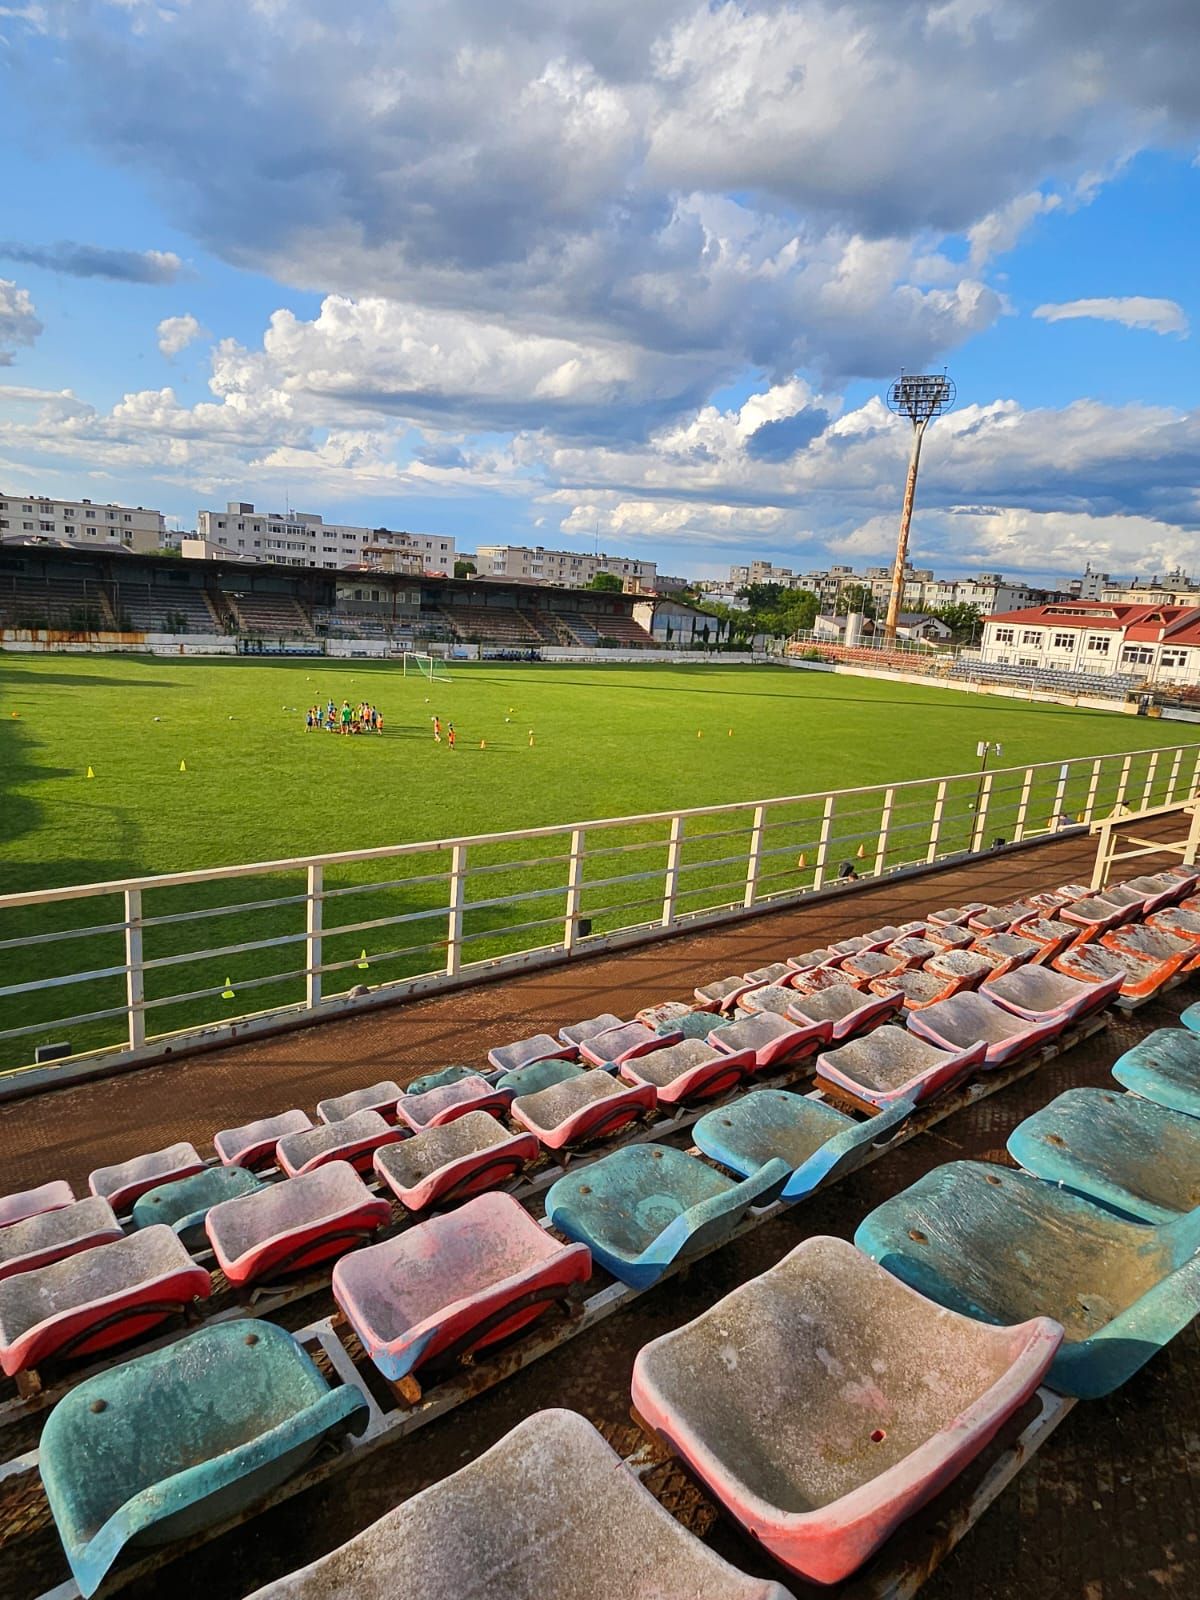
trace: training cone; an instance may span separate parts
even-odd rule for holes
[[[370,967],[366,952],[364,947],[360,954],[360,958],[356,964],[357,970],[366,970]]]
[[[94,779],[95,776],[93,768],[89,765],[86,771],[86,779]]]
[[[11,717],[14,719],[18,719],[20,714],[16,709],[11,712]]]
[[[188,770],[186,766],[186,760],[181,760],[179,768],[179,772],[185,772]]]
[[[802,853],[798,856],[797,865],[798,869],[802,870],[806,868],[807,864],[806,855]]]
[[[702,730],[697,730],[697,738],[699,739],[703,737]]]
[[[486,739],[481,739],[479,747],[481,750],[486,748]]]
[[[728,728],[728,736],[732,738],[734,731],[732,728]]]
[[[528,738],[528,743],[530,747],[534,746],[535,741],[533,733],[531,732]]]
[[[222,992],[222,999],[230,1000],[235,998],[235,992],[231,983],[231,979],[227,976],[225,989]]]
[[[865,844],[860,843],[856,852],[856,859],[865,859],[866,855]]]

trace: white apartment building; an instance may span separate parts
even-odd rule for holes
[[[1008,581],[999,573],[980,573],[958,579],[938,580],[931,569],[918,569],[908,564],[905,570],[902,610],[923,613],[944,605],[962,603],[977,605],[984,616],[1037,604],[1048,598],[1047,591]],[[807,589],[817,595],[824,610],[833,611],[843,590],[853,586],[868,588],[878,608],[886,605],[890,595],[892,572],[891,566],[873,566],[860,573],[845,564],[800,573],[762,561],[730,567],[729,587],[736,589],[755,583],[778,583],[786,587]]]
[[[317,567],[334,570],[361,565],[382,565],[381,560],[371,561],[370,556],[385,549],[405,551],[414,556],[413,571],[452,574],[455,559],[454,542],[451,536],[427,535],[326,522],[320,515],[295,511],[265,513],[256,511],[252,502],[228,502],[224,511],[200,510],[197,516],[196,554],[201,545],[256,560],[300,567]]]
[[[656,563],[601,553],[596,555],[537,547],[479,544],[475,558],[478,578],[521,580],[559,586],[578,587],[587,586],[598,573],[608,573],[626,580],[634,580],[638,588],[654,589],[657,575]]]
[[[984,625],[979,656],[986,662],[1045,670],[1113,675],[1124,674],[1165,683],[1194,684],[1200,681],[1200,613],[1192,606],[1067,601],[1021,609],[989,618]]]
[[[117,544],[137,553],[153,553],[166,543],[167,531],[163,514],[155,510],[112,503],[97,503],[89,499],[67,500],[31,495],[18,496],[0,492],[0,540],[42,536],[69,540],[78,544],[99,546]]]

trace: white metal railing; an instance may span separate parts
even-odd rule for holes
[[[1120,808],[1167,806],[1195,798],[1200,780],[1200,744],[1194,744],[813,793],[30,891],[0,898],[0,1069],[24,1077],[37,1044],[68,1042],[66,1065],[143,1059],[183,1047],[331,1015],[483,975],[549,961],[799,899],[827,888],[843,873],[871,879],[1100,819]]]

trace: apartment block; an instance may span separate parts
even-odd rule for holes
[[[19,496],[0,492],[0,541],[43,537],[69,540],[73,543],[98,546],[120,545],[139,554],[152,553],[165,544],[167,539],[165,520],[161,512],[145,508],[95,502],[89,499],[69,500],[30,495]]]
[[[628,557],[499,544],[480,544],[475,557],[478,577],[529,581],[559,586],[576,587],[586,586],[599,572],[634,581],[638,589],[653,590],[656,584],[656,563]]]
[[[197,516],[197,547],[202,540],[205,547],[256,560],[299,567],[317,567],[333,570],[370,565],[381,569],[452,574],[455,557],[454,538],[327,522],[318,514],[295,511],[262,513],[247,501],[228,502],[224,511],[200,510]]]

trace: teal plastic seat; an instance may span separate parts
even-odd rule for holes
[[[1145,1099],[1196,1118],[1200,1118],[1200,1038],[1185,1029],[1172,1028],[1155,1030],[1119,1058],[1112,1068],[1112,1076],[1125,1087]]]
[[[865,1161],[878,1141],[905,1121],[914,1108],[911,1101],[901,1100],[868,1120],[857,1120],[818,1100],[780,1090],[764,1088],[701,1117],[692,1130],[695,1143],[708,1157],[747,1177],[780,1159],[789,1167],[789,1176],[778,1198],[792,1204],[846,1174]]]
[[[263,1182],[249,1171],[239,1166],[220,1166],[149,1190],[135,1202],[132,1212],[133,1227],[141,1229],[160,1223],[170,1226],[189,1250],[207,1245],[204,1222],[209,1210],[222,1201],[253,1192],[263,1187]]]
[[[1200,1002],[1195,1002],[1182,1012],[1179,1019],[1182,1026],[1194,1033],[1200,1033]]]
[[[515,1096],[534,1094],[551,1087],[570,1078],[581,1076],[587,1070],[576,1063],[560,1058],[546,1058],[536,1060],[501,1074],[495,1081],[495,1088],[510,1092]]]
[[[469,1066],[456,1064],[448,1066],[438,1071],[418,1077],[406,1086],[404,1093],[416,1095],[450,1084],[458,1082],[465,1078],[477,1075],[478,1069]]]
[[[361,1432],[369,1415],[363,1398],[350,1386],[331,1388],[293,1336],[270,1323],[240,1319],[204,1328],[182,1340],[99,1374],[65,1393],[49,1416],[40,1441],[40,1469],[49,1502],[74,1577],[84,1597],[94,1593],[124,1547],[132,1542],[161,1546],[236,1514],[297,1471],[331,1432]]]
[[[1193,1319],[1200,1307],[1200,1213],[1157,1226],[1131,1222],[1094,1203],[1025,1173],[984,1163],[956,1162],[939,1167],[867,1215],[855,1234],[855,1245],[913,1288],[951,1309],[987,1322],[1009,1324],[1044,1314],[1062,1325],[1065,1337],[1045,1380],[1058,1392],[1091,1399],[1109,1393],[1133,1375]]]
[[[545,1204],[547,1218],[556,1229],[590,1248],[593,1258],[624,1283],[640,1289],[653,1285],[676,1260],[716,1246],[728,1238],[751,1206],[768,1204],[776,1198],[789,1171],[783,1161],[771,1161],[742,1182],[735,1182],[684,1151],[665,1146],[635,1145],[619,1150],[578,1172],[561,1177],[548,1191]]]
[[[1200,1122],[1132,1095],[1101,1089],[1083,1088],[1067,1091],[1012,1130],[1007,1149],[1022,1168],[1040,1178],[1061,1185],[1135,1221],[1164,1224],[1200,1206]]]

